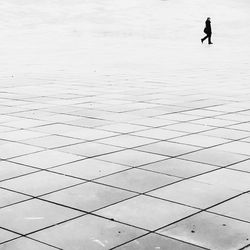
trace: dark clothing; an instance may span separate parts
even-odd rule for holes
[[[208,43],[211,44],[212,43],[211,40],[211,35],[213,34],[209,33],[211,34],[207,34],[204,38],[200,39],[202,40],[202,44],[208,37]]]
[[[204,31],[207,35],[211,35],[212,33],[211,25],[211,21],[210,20],[206,20],[205,25],[206,23],[206,26],[204,30]]]
[[[211,25],[211,21],[207,19],[205,23],[206,27],[205,25],[204,33],[206,33],[206,36],[205,37],[201,39],[202,43],[208,38],[208,43],[211,44],[212,44],[211,39],[212,32]]]

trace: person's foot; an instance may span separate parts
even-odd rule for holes
[[[213,44],[211,41],[209,44]]]
[[[203,44],[203,39],[201,39],[201,43]]]

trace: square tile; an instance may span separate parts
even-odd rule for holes
[[[74,138],[82,139],[90,141],[93,140],[101,139],[106,138],[117,135],[117,133],[105,131],[103,130],[99,130],[92,128],[78,128],[80,129],[69,131],[62,134],[65,136],[66,136]]]
[[[85,143],[81,143],[73,145],[60,148],[58,151],[64,152],[87,157],[93,157],[110,153],[122,150],[122,148],[104,144],[93,142],[87,142]]]
[[[250,143],[250,137],[248,137],[243,139],[240,141]]]
[[[75,208],[85,211],[90,212],[110,205],[121,201],[131,197],[135,195],[134,193],[119,189],[95,183],[89,182],[69,188],[47,195],[43,196],[42,199],[48,200],[56,203]]]
[[[8,159],[19,156],[36,152],[41,151],[42,149],[38,147],[30,146],[19,143],[9,142],[1,145],[0,146],[0,159]]]
[[[220,216],[204,212],[198,214],[176,223],[158,231],[161,234],[180,240],[192,243],[208,249],[231,250],[240,249],[248,244],[249,244],[250,232],[250,224]]]
[[[245,115],[242,115],[238,113],[235,113],[231,114],[226,114],[218,116],[217,117],[218,119],[229,120],[239,122],[249,122],[250,120],[249,121],[249,116]]]
[[[146,138],[141,137],[137,136],[127,135],[121,135],[113,137],[112,137],[100,140],[98,140],[98,142],[110,145],[127,148],[131,148],[148,144],[152,143],[157,141],[157,140]]]
[[[238,171],[227,169],[219,169],[219,170],[199,176],[193,178],[193,180],[204,182],[206,183],[219,185],[228,188],[242,191],[246,191],[250,190],[250,177],[249,173],[246,173]]]
[[[163,119],[151,118],[142,118],[144,119],[140,119],[131,121],[132,124],[141,125],[143,125],[151,127],[157,127],[164,126],[176,123],[177,122],[164,120]]]
[[[138,237],[146,233],[145,231],[132,227],[118,223],[105,219],[95,216],[90,215],[86,215],[82,217],[59,225],[42,231],[31,235],[30,237],[47,243],[55,246],[61,249],[75,250],[86,249],[96,250],[107,249],[107,250],[128,241]]]
[[[197,146],[202,147],[210,147],[221,144],[229,142],[228,140],[220,138],[206,136],[195,134],[193,135],[189,135],[174,139],[171,140],[171,141],[179,143],[183,143],[185,144]]]
[[[200,250],[205,249],[199,247],[173,239],[155,234],[151,234],[144,236],[128,243],[119,247],[115,248],[118,250],[148,250],[158,249],[181,250]]]
[[[250,215],[249,211],[250,205],[250,193],[247,193],[240,196],[234,198],[210,209],[209,210],[209,211],[234,218],[241,220],[243,220],[249,223],[250,221]]]
[[[128,150],[121,151],[98,157],[98,159],[111,162],[120,164],[132,167],[136,167],[149,163],[159,161],[165,159],[166,159],[166,157],[149,153],[145,152],[142,152],[128,149]]]
[[[24,250],[55,250],[59,248],[55,248],[46,244],[44,244],[41,242],[40,242],[26,238],[27,237],[22,237],[15,240],[10,241],[0,246],[0,249],[7,249]]]
[[[102,126],[113,123],[108,121],[98,119],[83,117],[82,118],[67,122],[67,124],[76,126],[90,128],[94,128]]]
[[[65,124],[57,123],[53,123],[46,125],[37,127],[32,129],[33,131],[42,132],[40,133],[50,134],[61,135],[65,134],[70,131],[74,131],[79,129],[78,127]],[[53,115],[51,112],[50,115]]]
[[[98,182],[125,189],[133,191],[142,193],[171,183],[175,182],[179,180],[179,178],[174,177],[143,170],[139,169],[130,169],[110,176],[99,179]]]
[[[12,160],[14,162],[22,164],[41,169],[46,169],[64,164],[84,159],[84,157],[82,157],[71,154],[60,152],[53,150],[48,150],[36,153],[25,156],[18,157]]]
[[[221,138],[235,140],[241,139],[246,137],[250,136],[250,133],[248,132],[238,130],[223,128],[219,128],[211,130],[201,133],[201,135],[205,135],[210,136]]]
[[[9,132],[14,130],[14,128],[2,126],[0,126],[0,133]]]
[[[34,196],[37,196],[58,190],[64,188],[83,182],[81,180],[66,176],[58,174],[45,171],[41,171],[34,173],[13,179],[1,182],[0,183],[0,187],[1,187],[16,191],[26,194]]]
[[[116,124],[107,125],[99,127],[99,129],[100,129],[113,132],[122,133],[129,133],[138,131],[147,129],[148,128],[144,126],[134,125],[126,123],[114,123]]]
[[[20,141],[28,139],[33,138],[44,136],[44,134],[42,133],[35,132],[27,130],[14,130],[16,131],[12,131],[3,133],[0,134],[0,139],[2,139],[12,141]]]
[[[192,153],[181,156],[182,159],[185,159],[199,162],[213,165],[221,167],[223,167],[242,161],[247,159],[248,157],[243,155],[231,153],[220,150],[216,150],[212,148],[213,149],[206,149]]]
[[[3,124],[6,126],[8,126],[13,128],[22,129],[26,129],[40,126],[45,125],[49,122],[43,121],[32,119],[19,118],[19,119],[14,121],[10,121],[6,123]]]
[[[183,123],[179,123],[170,125],[163,127],[162,128],[170,130],[178,131],[182,132],[191,133],[196,133],[204,131],[206,131],[213,128],[214,127],[204,125],[194,124],[186,122],[181,122]]]
[[[1,244],[6,241],[19,237],[19,235],[3,229],[1,227],[0,229],[0,243]],[[0,249],[1,249],[1,245],[0,245]]]
[[[245,142],[241,142],[235,141],[237,142],[233,142],[218,146],[214,149],[224,150],[223,151],[231,152],[239,154],[242,154],[250,156],[250,143]]]
[[[247,160],[236,164],[234,164],[228,167],[228,168],[236,170],[244,171],[250,173],[250,160]]]
[[[148,193],[150,195],[160,198],[180,203],[202,209],[212,206],[232,197],[239,194],[241,192],[234,190],[218,185],[213,185],[196,181],[188,180],[183,180],[183,181],[164,187]]]
[[[173,114],[169,114],[158,116],[158,118],[170,120],[183,122],[188,121],[192,121],[200,118],[200,116],[192,115],[188,115],[181,113],[171,113]]]
[[[193,121],[192,122],[192,123],[204,125],[209,126],[220,127],[224,127],[232,125],[237,123],[236,121],[232,121],[224,120],[213,118],[203,118],[205,119],[201,119]]]
[[[0,198],[1,196],[0,203],[0,208],[11,205],[15,203],[30,199],[30,197],[25,195],[10,191],[3,189],[0,188]]]
[[[17,232],[21,234],[27,234],[32,232],[58,223],[78,216],[85,213],[83,213],[47,202],[35,199],[23,202],[10,206],[0,209],[0,213],[1,227]]]
[[[0,124],[5,124],[9,122],[13,122],[12,121],[14,122],[18,120],[18,118],[13,116],[6,115],[2,115],[1,113],[0,120]]]
[[[230,128],[244,131],[250,132],[250,122],[245,122],[247,123],[243,123],[232,125],[228,128],[232,129]]]
[[[9,179],[24,175],[30,173],[37,171],[37,169],[29,167],[27,167],[22,165],[7,161],[0,161],[0,173],[1,173],[0,177],[0,181]]]
[[[48,135],[50,136],[45,136],[37,138],[35,138],[23,141],[24,143],[36,146],[41,147],[48,149],[52,149],[54,148],[61,147],[78,143],[82,142],[82,140],[67,137],[55,135]]]
[[[200,147],[191,146],[172,142],[160,141],[162,142],[159,142],[144,146],[140,147],[137,147],[136,150],[138,150],[151,153],[168,156],[172,157],[174,156],[178,156],[192,152],[196,151],[200,149]]]
[[[152,128],[154,129],[150,129],[138,132],[137,132],[131,134],[134,135],[148,138],[152,139],[163,140],[165,140],[174,138],[185,135],[187,134],[183,132],[174,131],[172,130],[168,130],[160,128]]]
[[[197,109],[193,110],[190,110],[185,112],[185,114],[194,115],[195,115],[203,117],[210,117],[218,115],[222,114],[220,113],[222,112],[208,110],[204,109]]]
[[[203,173],[208,172],[217,168],[213,166],[205,164],[189,161],[175,158],[171,158],[166,160],[157,162],[142,166],[141,168],[144,169],[150,170],[161,173],[165,174],[182,178],[188,178]]]
[[[121,165],[103,161],[94,159],[90,158],[92,159],[86,159],[82,161],[78,161],[74,163],[67,164],[59,167],[53,168],[52,171],[66,175],[72,176],[88,180],[90,180],[98,178],[124,170],[129,168]]]
[[[150,197],[141,195],[141,196],[130,199],[126,201],[121,202],[117,204],[103,209],[95,213],[99,214],[99,215],[132,225],[149,230],[155,230],[159,228],[174,222],[180,219],[197,212],[197,210],[195,209],[173,203]]]

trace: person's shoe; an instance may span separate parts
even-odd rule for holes
[[[203,44],[203,39],[201,39],[201,43]]]
[[[213,44],[211,41],[209,44]]]

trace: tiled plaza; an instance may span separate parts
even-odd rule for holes
[[[250,250],[250,80],[249,44],[240,35],[249,36],[249,14],[245,11],[250,4],[243,0],[146,1],[134,0],[113,5],[115,1],[59,1],[34,4],[30,1],[12,1],[1,5],[4,10],[0,17],[1,36],[0,61],[0,250],[180,250]],[[215,31],[213,47],[199,41],[207,8],[215,18],[214,24]],[[234,29],[236,36],[230,36],[226,29],[227,25]],[[182,25],[189,19],[189,23],[183,29]],[[56,12],[49,10],[57,6]]]
[[[249,212],[250,198],[250,104],[246,97],[250,92],[248,87],[241,89],[235,85],[228,96],[225,85],[225,93],[215,97],[211,94],[200,93],[202,90],[191,84],[185,87],[184,94],[181,85],[154,81],[149,84],[143,81],[123,82],[122,77],[109,80],[103,76],[103,81],[91,84],[77,83],[70,85],[68,83],[5,87],[1,91],[0,163],[1,181],[0,198],[1,250],[10,249],[40,250],[59,249],[86,249],[90,250],[103,249],[220,249],[242,249],[250,243],[250,216]],[[241,95],[231,95],[241,91]]]

